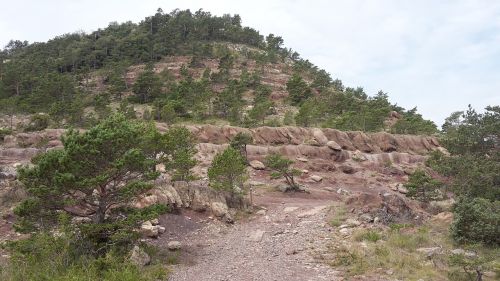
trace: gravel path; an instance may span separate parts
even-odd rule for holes
[[[170,281],[226,280],[237,281],[257,280],[261,281],[300,280],[340,280],[340,274],[327,265],[315,261],[313,256],[324,251],[332,230],[326,222],[325,217],[332,201],[324,200],[285,199],[280,202],[268,202],[265,206],[268,210],[261,211],[250,218],[231,226],[213,223],[206,224],[204,227],[185,236],[183,240],[183,250],[190,254],[191,262],[181,264],[174,267]]]

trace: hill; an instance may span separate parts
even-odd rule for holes
[[[25,41],[11,41],[0,53],[0,110],[10,115],[25,113],[30,114],[43,112],[49,114],[53,128],[68,125],[86,128],[115,110],[127,111],[138,110],[136,114],[128,112],[133,116],[172,123],[179,122],[200,123],[204,122],[223,123],[247,127],[293,125],[335,128],[344,130],[381,131],[410,134],[431,134],[437,132],[436,126],[417,113],[415,109],[407,110],[389,102],[387,94],[381,91],[374,96],[369,96],[360,88],[345,87],[339,79],[332,79],[330,74],[314,65],[291,49],[283,46],[284,40],[279,36],[271,34],[265,37],[253,28],[243,27],[239,15],[214,16],[204,11],[175,10],[169,13],[160,11],[138,23],[112,23],[107,27],[88,34],[76,33],[62,35],[43,43],[29,43]]]

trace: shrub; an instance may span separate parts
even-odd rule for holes
[[[64,234],[57,236],[46,233],[40,233],[31,236],[31,238],[9,243],[7,247],[11,253],[11,258],[6,266],[0,269],[0,279],[7,281],[39,280],[41,281],[64,280],[99,280],[108,281],[137,280],[142,281],[165,280],[167,276],[166,270],[161,265],[154,265],[143,268],[140,268],[130,263],[125,256],[109,253],[105,256],[97,257],[89,256],[81,253],[79,246],[73,237],[69,237]]]
[[[25,131],[29,132],[36,131],[40,131],[46,129],[49,125],[50,119],[49,115],[40,113],[41,114],[36,114],[31,117],[30,120],[29,124],[25,127]]]
[[[376,231],[372,230],[368,230],[357,234],[356,236],[355,234],[355,240],[359,242],[359,241],[363,241],[376,242],[382,238],[381,234]]]
[[[278,154],[271,154],[266,157],[265,161],[267,167],[274,171],[271,175],[272,178],[284,177],[288,187],[287,190],[298,191],[300,186],[295,182],[295,176],[301,175],[301,171],[292,167],[293,161],[283,157]]]
[[[221,153],[219,153],[215,156],[209,169],[208,170],[208,175],[211,187],[218,189],[229,191],[233,194],[238,193],[238,189],[241,189],[247,176],[246,169],[246,163],[240,152],[231,147],[229,147]]]
[[[417,170],[412,174],[410,175],[409,180],[405,185],[408,190],[407,196],[411,197],[424,202],[428,202],[428,201],[439,198],[440,194],[439,192],[439,188],[442,184],[438,181],[429,176],[425,171],[421,170]]]
[[[6,136],[11,134],[12,132],[12,130],[11,129],[1,128],[0,129],[0,142],[3,142],[5,137]]]
[[[500,232],[499,228],[500,224],[500,201],[496,201],[492,202],[482,198],[460,198],[454,206],[454,220],[451,227],[451,232],[454,239],[459,242],[478,242],[495,245],[500,245]]]
[[[101,256],[116,248],[126,249],[138,238],[135,229],[145,219],[149,219],[165,211],[165,206],[156,205],[139,210],[126,205],[153,187],[153,181],[159,174],[154,170],[156,162],[155,156],[147,153],[149,142],[145,142],[145,128],[141,122],[129,122],[123,115],[115,115],[83,133],[73,130],[68,131],[62,139],[64,145],[63,149],[51,150],[34,158],[32,167],[22,167],[19,171],[19,179],[24,185],[30,197],[16,207],[15,212],[18,217],[15,227],[23,232],[56,230],[61,226],[57,216],[62,213],[72,216],[87,217],[89,222],[77,225],[76,232],[80,234],[93,254]]]

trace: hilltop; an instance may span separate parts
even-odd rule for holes
[[[247,127],[293,125],[336,128],[344,130],[379,131],[413,134],[431,134],[437,132],[435,125],[418,114],[415,109],[407,110],[389,102],[387,94],[382,91],[371,97],[360,88],[348,88],[324,70],[320,69],[291,49],[284,47],[284,39],[272,34],[264,36],[254,29],[242,26],[239,15],[214,16],[204,11],[175,10],[168,14],[160,10],[154,16],[148,17],[139,23],[112,23],[107,27],[88,34],[78,33],[62,35],[43,43],[11,41],[0,54],[0,110],[9,115],[47,113],[52,127],[70,126],[87,127],[117,110],[142,118],[171,123],[175,122],[229,124]]]

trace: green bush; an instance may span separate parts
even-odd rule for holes
[[[7,247],[11,254],[11,258],[7,264],[0,268],[0,279],[7,281],[23,281],[27,280],[48,281],[58,280],[62,281],[79,280],[98,280],[109,281],[138,280],[142,281],[157,280],[166,280],[167,274],[166,270],[160,265],[154,265],[140,268],[130,263],[126,257],[112,253],[99,257],[93,257],[81,253],[76,241],[73,237],[69,237],[64,235],[56,236],[46,233],[39,233],[28,239],[7,243]]]
[[[49,115],[40,113],[41,114],[36,114],[31,117],[30,120],[29,124],[25,127],[25,131],[29,132],[36,131],[40,131],[46,129],[49,125],[50,119]]]
[[[454,239],[459,242],[478,242],[495,245],[500,245],[500,201],[494,201],[492,202],[483,198],[461,198],[454,206],[454,220],[451,227],[451,232]]]
[[[6,136],[12,134],[12,130],[5,128],[0,128],[0,142],[3,142],[5,137]]]
[[[432,200],[439,199],[440,195],[439,191],[439,187],[442,186],[441,182],[434,179],[430,176],[423,170],[417,170],[412,174],[410,175],[409,180],[405,185],[408,190],[407,196],[425,202]]]
[[[381,234],[379,232],[372,230],[368,230],[360,233],[355,236],[355,240],[359,242],[359,241],[363,241],[376,242],[382,238]]]

